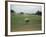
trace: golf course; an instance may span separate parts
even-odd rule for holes
[[[42,21],[41,16],[31,15],[16,15],[18,14],[11,16],[11,30],[12,32],[25,31],[37,31],[41,30],[41,19]],[[29,22],[27,24],[24,19],[26,18],[29,18]]]

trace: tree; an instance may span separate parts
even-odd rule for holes
[[[41,17],[42,13],[41,11],[37,11],[36,14],[36,15],[40,15]]]
[[[24,12],[20,12],[20,14],[24,14]]]
[[[11,10],[11,13],[14,13],[14,10]]]
[[[12,16],[16,14],[14,10],[11,10],[11,14]]]

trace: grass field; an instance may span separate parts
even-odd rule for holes
[[[35,31],[41,30],[41,16],[37,16],[33,15],[35,16],[30,15],[26,16],[22,15],[13,15],[15,16],[11,16],[11,30],[12,32],[21,31],[34,31],[37,30]],[[27,24],[24,19],[26,18],[29,18],[30,20],[29,24],[28,22]]]

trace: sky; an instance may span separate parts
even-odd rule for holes
[[[42,11],[42,7],[39,5],[40,6],[34,5],[21,5],[11,4],[10,7],[10,9],[14,10],[16,13],[24,12],[25,13],[37,13],[35,12],[39,10],[40,11]]]

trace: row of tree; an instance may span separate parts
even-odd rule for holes
[[[41,16],[42,14],[42,12],[38,10],[35,14],[31,14],[34,15],[36,15]],[[16,11],[12,10],[11,9],[11,13],[14,13]],[[21,15],[25,13],[24,12],[20,12]]]

